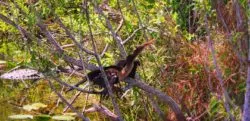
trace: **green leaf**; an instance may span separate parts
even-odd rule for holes
[[[215,114],[218,110],[219,102],[215,100],[214,99],[211,103],[210,113],[211,112],[213,114]]]
[[[71,116],[66,115],[62,115],[60,116],[53,116],[52,119],[62,121],[68,121],[75,120],[75,118]]]
[[[14,120],[20,119],[18,120],[27,119],[33,119],[33,116],[31,115],[27,115],[20,114],[16,115],[12,115],[7,117]]]
[[[246,88],[246,84],[245,83],[241,83],[236,87],[238,88],[240,92],[244,92],[246,90],[245,86]]]
[[[50,115],[45,115],[41,114],[43,115],[38,115],[34,117],[35,121],[49,121],[51,117]]]

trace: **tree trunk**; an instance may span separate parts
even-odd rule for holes
[[[248,61],[247,59],[248,63],[247,75],[246,86],[246,92],[245,96],[244,107],[242,121],[250,121],[250,46],[248,46]],[[250,0],[249,0],[248,5],[248,10],[250,7]],[[248,25],[250,25],[250,18],[248,18]],[[248,34],[250,34],[250,31],[248,31]],[[250,39],[247,40],[250,41]],[[248,44],[250,43],[249,41]]]

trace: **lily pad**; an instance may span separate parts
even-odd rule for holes
[[[70,121],[75,120],[75,118],[71,116],[65,115],[61,115],[59,116],[53,116],[52,119],[60,121]]]
[[[20,120],[29,119],[33,119],[33,115],[27,115],[20,114],[16,115],[12,115],[7,117],[13,120]]]

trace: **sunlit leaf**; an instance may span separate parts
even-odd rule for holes
[[[44,108],[48,106],[42,103],[33,103],[32,106],[39,108]]]
[[[6,64],[6,61],[0,60],[0,64]]]
[[[21,120],[24,119],[22,120],[27,119],[33,119],[33,116],[31,115],[26,115],[21,114],[17,115],[14,115],[8,116],[8,118],[13,119],[17,119]]]
[[[48,106],[42,103],[34,103],[31,105],[25,105],[24,104],[23,109],[29,111],[33,110],[37,110],[41,108],[45,108]]]
[[[63,113],[63,115],[74,116],[78,115],[75,113]]]
[[[22,107],[24,108],[23,109],[27,111],[30,111],[35,108],[31,105],[26,105]]]
[[[75,118],[71,116],[66,115],[62,115],[60,116],[53,116],[52,119],[62,121],[68,121],[75,120]]]

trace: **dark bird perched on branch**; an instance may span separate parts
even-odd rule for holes
[[[153,43],[153,41],[149,41],[139,46],[137,46],[133,53],[133,54],[128,55],[125,60],[120,60],[116,65],[112,65],[107,67],[104,67],[105,72],[108,78],[108,80],[112,89],[115,89],[114,85],[118,83],[128,77],[133,78],[135,78],[136,70],[140,63],[136,58],[142,51],[145,47]],[[102,96],[106,96],[108,93],[107,88],[105,84],[104,78],[102,77],[101,72],[100,70],[95,70],[88,73],[86,78],[74,85],[77,86],[78,86],[87,81],[87,79],[88,77],[90,81],[93,82],[94,85],[98,85],[99,87],[104,89],[101,93]],[[70,88],[68,91],[72,90],[74,88]]]

